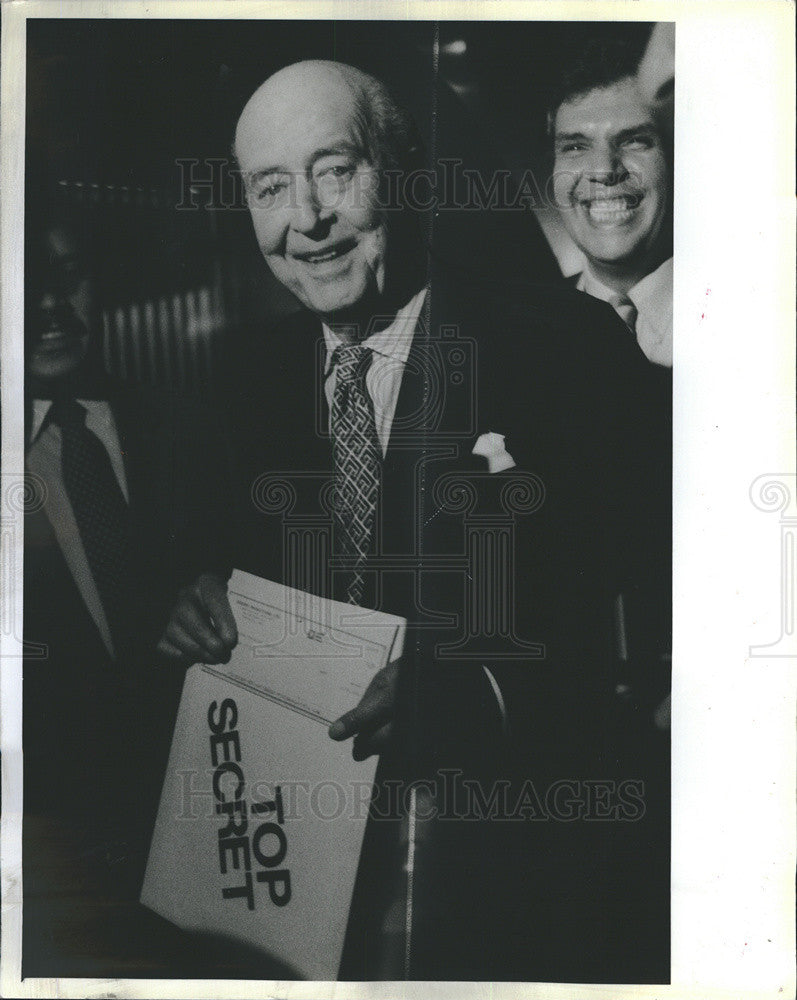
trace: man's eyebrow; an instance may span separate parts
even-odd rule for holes
[[[649,121],[645,121],[633,126],[627,127],[615,134],[615,141],[623,141],[629,138],[640,135],[649,135],[654,137],[658,137],[659,133],[655,125]]]
[[[310,161],[313,162],[325,157],[343,154],[350,154],[359,157],[365,157],[365,153],[359,145],[346,141],[314,151]]]
[[[313,152],[309,160],[310,166],[320,159],[329,156],[347,154],[362,158],[367,155],[358,144],[342,141],[329,147],[323,147]],[[279,174],[292,174],[291,170],[283,165],[274,165],[261,168],[254,171],[247,172],[245,176],[250,183],[256,182],[264,177]]]
[[[588,138],[584,132],[572,132],[570,133],[556,132],[554,136],[555,141],[558,142],[580,140],[584,140],[588,141]]]
[[[265,177],[275,174],[289,174],[290,172],[285,166],[270,166],[253,171],[245,172],[244,177],[250,183],[255,182]]]
[[[659,132],[655,124],[645,121],[638,124],[624,128],[618,132],[611,136],[612,141],[621,142],[638,135],[649,135],[655,137],[659,137]],[[555,142],[579,141],[591,141],[590,137],[586,134],[582,132],[573,132],[567,133],[557,132],[554,136]]]

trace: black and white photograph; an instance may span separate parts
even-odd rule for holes
[[[701,885],[682,881],[684,841],[703,851],[725,822],[690,784],[725,751],[706,734],[722,714],[722,741],[735,742],[722,701],[700,700],[722,673],[720,646],[700,674],[700,628],[729,637],[713,566],[697,554],[716,504],[700,485],[700,462],[725,464],[732,442],[707,438],[695,401],[714,379],[675,330],[688,302],[690,330],[720,337],[709,323],[728,285],[687,265],[700,216],[676,208],[703,199],[705,175],[681,169],[694,102],[675,71],[700,76],[688,24],[629,3],[605,20],[575,4],[572,16],[462,13],[463,20],[410,17],[389,3],[379,16],[289,15],[251,4],[165,5],[157,15],[43,4],[3,23],[4,96],[11,92],[9,53],[19,54],[24,110],[4,146],[4,201],[15,171],[22,229],[3,227],[4,288],[22,289],[3,335],[3,584],[3,696],[4,964],[34,996],[70,982],[119,983],[122,996],[168,995],[184,981],[233,981],[288,996],[294,982],[352,985],[450,984],[513,991],[509,984],[587,984],[596,996],[715,996],[683,957],[683,909]],[[794,626],[793,521],[763,516],[797,503],[786,421],[759,462],[738,467],[745,516],[767,539],[772,608],[742,634],[746,677],[780,706],[771,726],[785,741]],[[789,928],[770,915],[793,894],[793,807],[783,808],[794,763],[774,759],[770,811],[749,822],[782,831],[787,871],[774,872],[755,962],[773,972],[742,994],[769,997],[788,985]],[[749,370],[750,385],[764,383],[794,349],[773,329]],[[763,722],[764,702],[745,696],[732,659],[726,669],[741,733]],[[721,354],[744,369],[735,332]],[[731,749],[726,780],[748,781]],[[706,841],[683,831],[714,822]],[[727,521],[714,541],[729,556]]]

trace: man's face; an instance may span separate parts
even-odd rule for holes
[[[387,230],[377,205],[378,173],[369,160],[363,135],[357,125],[357,110],[351,89],[333,68],[299,65],[277,75],[258,90],[242,113],[236,135],[236,153],[246,185],[248,201],[258,244],[274,276],[311,310],[327,321],[354,309],[384,291]]]
[[[90,340],[92,317],[92,283],[83,268],[76,241],[67,228],[53,225],[35,238],[29,250],[26,301],[25,330],[27,367],[30,374],[37,378],[48,381],[60,379],[74,372],[86,357]]]
[[[668,207],[669,187],[667,163],[658,128],[652,115],[641,99],[633,79],[629,78],[608,87],[594,90],[559,107],[555,120],[554,192],[566,229],[590,262],[621,270],[626,266],[630,272],[639,267],[656,247]]]

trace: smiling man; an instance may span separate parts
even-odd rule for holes
[[[555,198],[564,226],[584,257],[584,269],[571,281],[578,290],[610,304],[633,334],[648,363],[639,388],[649,419],[645,434],[647,509],[634,537],[629,519],[627,575],[618,591],[616,609],[623,622],[625,676],[617,690],[632,704],[648,707],[638,711],[639,726],[628,726],[630,754],[644,771],[650,809],[628,854],[628,878],[645,886],[653,906],[636,914],[637,926],[662,919],[669,890],[669,698],[672,640],[672,381],[673,347],[672,169],[672,103],[664,59],[664,85],[653,88],[648,57],[641,75],[638,71],[644,48],[621,27],[613,35],[592,38],[565,70],[549,109],[548,126],[553,141]],[[656,26],[647,52],[655,57],[662,38],[673,40],[666,26]]]
[[[307,469],[320,459],[313,407],[308,408],[310,437],[299,434],[307,421],[278,401],[303,378],[312,389],[314,351],[320,322],[324,355],[323,390],[338,488],[334,506],[336,553],[357,560],[350,575],[338,574],[333,596],[359,604],[374,603],[373,580],[369,589],[362,568],[372,544],[382,470],[413,338],[426,297],[425,258],[415,214],[405,207],[391,216],[382,203],[386,170],[410,171],[421,147],[413,123],[378,81],[350,65],[309,60],[286,67],[265,81],[247,101],[236,126],[234,148],[245,186],[256,242],[273,276],[307,309],[296,317],[303,330],[280,333],[261,345],[268,356],[252,372],[259,380],[251,394],[263,397],[264,381],[272,381],[271,427],[285,419],[290,425],[285,437]],[[177,607],[160,646],[172,658],[224,657],[237,638],[221,580],[205,576]],[[378,688],[377,704],[367,700],[363,712],[348,715],[330,734],[340,739],[362,732],[355,751],[368,755],[371,714],[386,716],[393,685]],[[250,442],[248,451],[262,461],[263,442]],[[239,383],[235,395],[248,406],[251,400]],[[271,574],[282,577],[281,551]],[[356,481],[347,473],[353,462],[361,469]],[[256,569],[266,576],[272,553]],[[291,582],[312,590],[309,578]],[[252,425],[248,413],[239,422]],[[209,617],[219,628],[208,628]]]
[[[94,296],[93,283],[87,270],[86,262],[73,233],[65,222],[55,223],[39,235],[40,242],[34,251],[36,258],[34,269],[39,278],[38,292],[31,296],[31,310],[38,314],[38,322],[29,322],[26,329],[29,339],[28,369],[32,378],[44,381],[63,378],[76,371],[82,364],[89,348],[90,330],[94,321]]]
[[[397,285],[394,265],[389,267],[388,252],[408,263],[408,245],[395,246],[398,234],[392,225],[389,241],[387,215],[379,204],[384,170],[405,168],[418,147],[411,120],[400,112],[377,81],[354,68],[336,63],[308,62],[287,67],[270,78],[251,96],[240,117],[235,136],[235,152],[245,182],[255,235],[264,258],[275,277],[309,309],[329,324],[339,328],[369,319],[375,308],[382,313],[406,305],[407,293],[418,292],[422,282],[416,267]]]
[[[400,615],[408,621],[403,657],[375,676],[362,698],[328,728],[331,740],[351,739],[356,760],[380,753],[377,788],[422,786],[414,853],[411,968],[396,963],[396,934],[404,933],[405,850],[383,815],[367,831],[340,978],[589,980],[602,973],[615,981],[630,939],[618,930],[615,950],[580,931],[607,920],[592,888],[601,871],[622,901],[629,893],[593,823],[513,824],[491,814],[501,787],[519,790],[532,774],[543,789],[561,779],[605,778],[605,761],[616,759],[606,723],[617,713],[612,601],[626,560],[616,536],[633,537],[633,519],[648,506],[637,495],[645,421],[635,417],[649,365],[610,307],[567,287],[499,287],[444,266],[424,239],[423,218],[406,199],[387,198],[424,161],[414,126],[379,81],[352,66],[311,60],[286,67],[267,79],[246,102],[237,124],[235,146],[258,248],[272,273],[303,307],[268,331],[257,329],[230,364],[229,412],[238,452],[235,566],[297,589]],[[226,663],[238,639],[224,578],[205,572],[181,592],[161,639],[160,650],[176,663]],[[507,533],[466,542],[467,532],[497,525]],[[454,773],[467,779],[464,795],[439,782]],[[626,920],[618,904],[612,927]],[[473,261],[485,251],[475,240]]]
[[[554,195],[566,229],[585,257],[585,268],[576,280],[578,289],[610,303],[635,333],[648,359],[661,366],[672,367],[672,291],[671,170],[663,132],[654,110],[645,102],[635,76],[639,55],[622,45],[590,44],[580,60],[567,70],[549,118],[554,144]]]

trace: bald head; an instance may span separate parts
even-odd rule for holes
[[[406,168],[418,147],[410,118],[397,106],[382,83],[352,66],[326,61],[306,61],[289,66],[272,75],[252,95],[239,118],[235,138],[235,152],[244,181],[258,245],[274,275],[307,306],[329,322],[344,323],[378,303],[385,291],[388,250],[388,219],[380,198],[385,169]]]
[[[272,128],[275,136],[288,136],[297,128],[311,128],[330,116],[348,114],[355,133],[369,161],[377,168],[406,168],[417,159],[421,144],[414,124],[405,111],[397,105],[389,91],[381,81],[353,66],[332,61],[309,60],[287,66],[269,77],[252,95],[244,107],[237,125],[234,145],[236,157],[245,156],[252,143],[262,138],[264,128]]]

